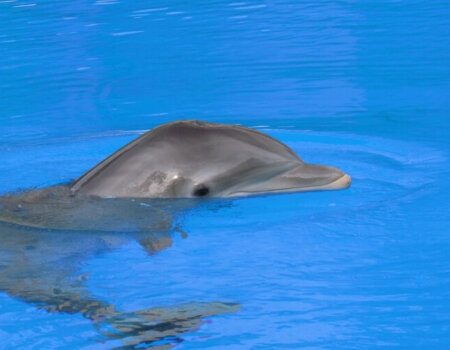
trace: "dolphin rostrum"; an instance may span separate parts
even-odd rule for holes
[[[351,182],[350,176],[333,167],[304,163],[296,153],[287,146],[262,132],[236,125],[219,124],[193,120],[187,120],[164,124],[148,132],[125,146],[101,162],[78,179],[70,189],[75,193],[104,197],[188,198],[197,197],[235,197],[271,193],[340,189],[347,188]]]

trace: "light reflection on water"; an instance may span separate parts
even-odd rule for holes
[[[262,129],[289,145],[307,161],[335,165],[353,176],[352,188],[344,191],[271,196],[229,201],[214,201],[190,208],[175,220],[188,237],[184,240],[178,233],[169,235],[172,245],[156,254],[149,254],[132,234],[107,233],[109,247],[94,233],[69,232],[58,240],[51,232],[26,231],[53,253],[56,265],[74,267],[64,277],[88,276],[83,282],[89,295],[124,312],[163,307],[169,310],[188,303],[235,302],[242,306],[238,312],[211,316],[203,326],[186,326],[178,337],[165,339],[181,349],[216,348],[351,348],[392,346],[404,348],[445,348],[449,341],[449,306],[448,174],[449,135],[446,121],[450,110],[446,93],[450,79],[447,20],[450,10],[444,1],[383,1],[373,4],[346,1],[300,2],[211,2],[200,4],[160,1],[150,4],[113,1],[67,2],[1,1],[0,10],[0,193],[70,181],[143,131],[165,121],[188,118],[237,123]],[[91,321],[78,314],[51,314],[2,293],[0,297],[0,343],[8,349],[33,347],[108,348],[121,345],[121,341],[101,340]],[[11,244],[11,226],[2,227],[1,264],[3,268],[3,292],[9,292],[4,270],[13,255],[24,252],[22,244]],[[37,269],[33,277],[62,276]],[[52,262],[52,254],[38,260]],[[219,307],[202,315],[220,313]]]

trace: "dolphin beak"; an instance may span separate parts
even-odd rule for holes
[[[340,178],[338,179],[334,182],[330,184],[330,188],[328,189],[344,189],[350,187],[352,181],[351,177],[347,174],[345,174]]]
[[[227,197],[252,196],[260,194],[316,191],[329,190],[339,190],[349,187],[352,181],[350,176],[346,174],[337,168],[329,166],[303,163],[293,167],[274,176],[269,176],[265,179],[260,178],[256,181],[252,182],[248,181],[243,185],[233,189],[231,192],[226,194]]]
[[[343,172],[339,169],[334,167],[321,165],[309,164],[305,163],[298,167],[293,169],[285,174],[283,175],[289,179],[291,183],[297,187],[299,191],[344,189],[349,187],[351,183],[351,177]]]
[[[303,163],[268,179],[250,184],[248,183],[244,186],[227,194],[228,197],[246,196],[270,193],[307,192],[305,191],[335,190],[349,188],[351,181],[351,177],[335,167]]]

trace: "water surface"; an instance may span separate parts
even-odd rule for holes
[[[71,181],[121,146],[160,123],[193,118],[216,122],[237,123],[264,131],[288,144],[307,162],[335,165],[351,175],[354,182],[349,190],[208,201],[171,216],[165,232],[170,243],[150,253],[134,234],[120,226],[105,233],[71,230],[63,234],[31,232],[51,254],[34,256],[41,264],[28,279],[41,275],[51,289],[64,278],[82,278],[83,292],[123,312],[159,308],[174,310],[181,305],[202,306],[217,302],[238,304],[241,309],[226,313],[204,311],[197,324],[146,346],[172,345],[178,349],[251,349],[422,348],[447,349],[450,343],[450,316],[449,162],[450,68],[449,5],[444,1],[381,1],[371,4],[354,1],[288,2],[234,2],[214,1],[202,4],[160,1],[149,3],[114,1],[0,1],[0,194]],[[55,348],[108,349],[121,346],[132,337],[114,340],[100,335],[91,320],[78,313],[50,313],[10,291],[10,283],[0,293],[0,348]],[[34,255],[18,243],[11,244],[13,228],[1,227],[0,286],[10,274],[11,251]]]

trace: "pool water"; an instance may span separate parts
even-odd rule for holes
[[[70,2],[0,0],[0,194],[72,181],[123,145],[160,123],[181,119],[200,119],[215,122],[238,123],[267,133],[287,144],[307,162],[336,166],[352,176],[353,184],[348,190],[265,196],[228,200],[207,200],[174,215],[169,245],[150,253],[134,238],[113,230],[107,231],[109,246],[100,245],[106,233],[79,231],[20,231],[40,244],[38,249],[26,250],[14,240],[17,226],[0,225],[0,349],[109,349],[113,348],[238,349],[336,349],[387,348],[448,349],[450,345],[450,244],[449,196],[450,36],[449,28],[450,6],[446,1],[323,1],[319,2],[265,1],[188,3],[181,1],[126,2],[107,0]],[[151,341],[131,332],[125,338],[104,337],[91,320],[78,313],[48,312],[11,287],[12,282],[39,281],[41,290],[52,289],[65,277],[82,278],[86,293],[124,312],[155,308],[175,311],[179,305],[237,305],[227,313],[209,309],[197,324]],[[17,274],[11,276],[11,264],[18,264]],[[36,267],[26,266],[27,257]]]

